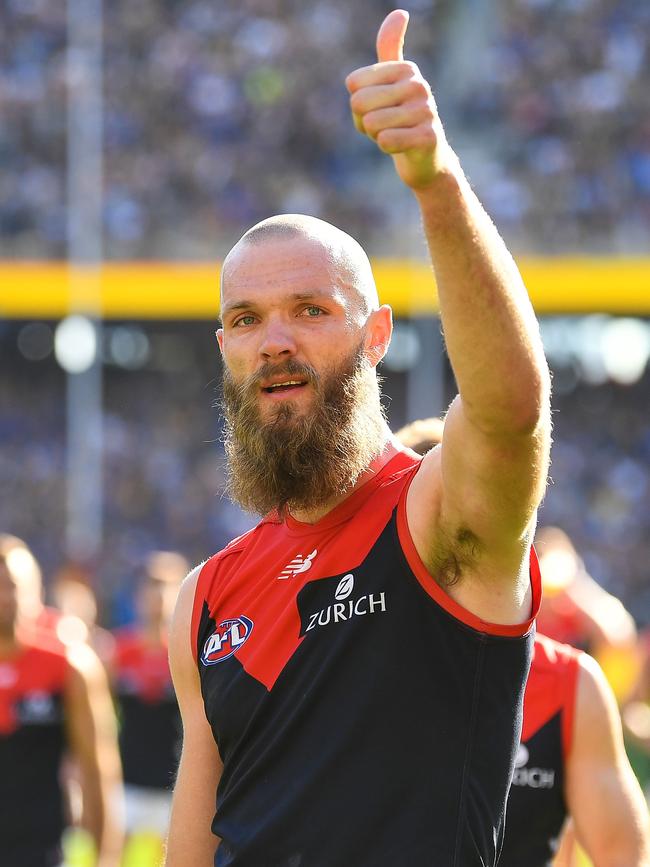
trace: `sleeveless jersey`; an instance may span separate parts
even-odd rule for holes
[[[177,769],[181,734],[180,716],[169,669],[167,647],[163,645],[151,646],[134,630],[123,630],[117,633],[113,666],[115,690],[120,709],[120,748],[125,783],[150,788],[167,789],[171,787]]]
[[[23,644],[14,656],[0,658],[0,808],[0,863],[9,867],[47,867],[61,863],[60,841],[64,825],[64,802],[59,780],[60,768],[66,745],[64,722],[64,693],[69,673],[69,665],[63,652],[54,643],[43,640],[40,644]]]
[[[550,867],[558,846],[567,811],[564,795],[564,766],[571,747],[576,689],[581,651],[538,634],[535,641],[533,661],[525,693],[522,736],[508,802],[505,839],[499,867]]]
[[[519,738],[524,686],[532,652],[532,620],[519,626],[497,626],[482,621],[459,606],[432,580],[418,556],[406,523],[406,492],[420,462],[412,453],[400,452],[372,479],[314,525],[270,517],[205,563],[197,581],[192,632],[205,708],[223,763],[212,830],[222,839],[214,859],[218,867],[384,867],[400,864],[418,867],[494,867],[501,845],[505,804]],[[539,605],[540,583],[536,560],[532,568],[534,611]]]

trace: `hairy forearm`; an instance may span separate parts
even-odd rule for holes
[[[507,434],[533,431],[548,414],[549,376],[536,319],[517,267],[495,227],[471,189],[454,155],[450,153],[445,167],[425,190],[416,191],[437,283],[441,315],[447,349],[468,418],[486,432]]]

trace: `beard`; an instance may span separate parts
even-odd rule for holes
[[[335,370],[322,375],[309,365],[290,360],[280,365],[268,364],[242,382],[236,383],[228,371],[224,371],[223,392],[223,410],[226,422],[224,443],[228,461],[226,493],[245,510],[264,515],[275,509],[281,516],[290,511],[318,509],[349,491],[383,449],[386,438],[385,420],[376,374],[360,347]],[[264,421],[259,408],[260,382],[279,375],[302,379],[312,387],[314,395],[311,407],[301,414],[290,401],[277,402],[273,415]]]

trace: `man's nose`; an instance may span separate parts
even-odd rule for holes
[[[272,320],[267,323],[262,342],[260,346],[260,353],[266,361],[294,356],[297,350],[296,343],[292,333],[291,329],[286,322],[279,320]]]

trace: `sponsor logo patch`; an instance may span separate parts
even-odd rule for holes
[[[315,548],[311,553],[306,556],[299,554],[286,566],[278,576],[278,580],[285,580],[307,571],[311,568],[313,559],[315,558],[318,552]]]
[[[355,584],[353,573],[348,573],[338,582],[334,595],[335,602],[309,615],[307,625],[304,630],[305,633],[315,629],[355,618],[378,613],[387,613],[387,606],[386,593],[382,592],[371,594],[366,594],[353,599],[352,595]]]
[[[524,744],[520,744],[517,753],[515,760],[515,768],[512,783],[513,786],[526,787],[536,789],[550,789],[554,788],[555,782],[555,771],[552,769],[545,769],[534,767],[529,769],[527,766],[530,759],[530,754],[528,749]]]
[[[338,601],[342,601],[348,598],[352,592],[354,585],[354,577],[352,573],[349,573],[342,578],[339,583],[335,592],[335,599]]]
[[[205,642],[201,656],[201,661],[205,666],[216,664],[224,661],[236,653],[250,636],[254,625],[253,620],[241,614],[238,618],[223,620]]]

